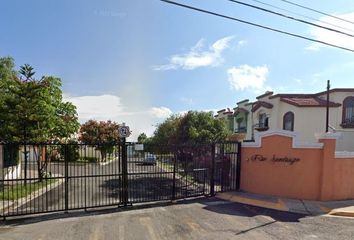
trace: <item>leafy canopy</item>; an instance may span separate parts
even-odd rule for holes
[[[0,58],[0,141],[14,142],[21,141],[36,142],[59,141],[69,138],[78,131],[79,127],[78,118],[76,108],[72,103],[63,101],[60,79],[52,76],[43,76],[40,80],[33,79],[34,73],[33,68],[27,64],[21,67],[18,73],[14,68],[15,64],[13,59],[9,57]],[[26,79],[22,80],[21,75]]]
[[[82,143],[94,146],[98,150],[101,152],[101,159],[104,160],[107,158],[107,154],[112,154],[114,150],[114,144],[119,141],[119,134],[118,129],[119,125],[115,122],[109,121],[111,120],[105,121],[101,121],[99,122],[94,120],[90,120],[85,123],[81,125],[80,131],[80,135],[79,139]]]
[[[184,115],[174,115],[170,117],[158,126],[154,134],[152,142],[159,144],[198,144],[216,142],[225,140],[230,133],[229,132],[224,121],[219,119],[214,119],[212,112],[206,112],[190,111]]]
[[[144,143],[148,138],[146,134],[145,133],[141,133],[138,137],[137,139],[138,143]]]
[[[90,120],[85,123],[81,125],[80,131],[80,135],[79,140],[84,143],[94,145],[98,144],[111,143],[115,143],[120,140],[119,139],[119,135],[118,130],[119,125],[115,122],[109,121],[111,120],[105,121],[100,121]]]

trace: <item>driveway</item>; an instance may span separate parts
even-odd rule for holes
[[[271,210],[233,203],[212,198],[199,200],[185,201],[172,205],[160,205],[156,207],[126,210],[117,212],[70,213],[66,215],[58,213],[51,215],[19,220],[10,220],[7,224],[0,227],[0,239],[15,240],[66,239],[88,240],[103,239],[121,240],[128,239],[147,240],[166,239],[257,239],[261,240],[276,239],[353,239],[354,233],[353,225],[354,220],[346,218],[319,216],[314,217]]]

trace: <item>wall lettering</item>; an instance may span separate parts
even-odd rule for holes
[[[270,160],[271,162],[276,163],[286,163],[290,165],[292,165],[295,163],[300,161],[300,158],[294,157],[289,157],[285,156],[283,157],[279,157],[275,155],[273,155],[273,156]],[[247,161],[257,161],[261,162],[269,160],[264,156],[260,154],[255,154],[248,158]]]

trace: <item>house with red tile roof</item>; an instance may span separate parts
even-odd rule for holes
[[[326,110],[327,102],[326,91],[322,92],[309,94],[275,94],[272,92],[267,92],[257,97],[257,101],[251,102],[245,100],[237,103],[237,107],[233,108],[233,133],[232,139],[253,140],[256,132],[271,130],[279,130],[279,129],[298,132],[300,137],[299,141],[312,142],[317,142],[316,135],[326,132]],[[354,88],[337,88],[329,91],[329,128],[331,132],[340,132],[341,136],[337,143],[337,149],[343,151],[354,151]],[[228,113],[229,117],[232,113]]]

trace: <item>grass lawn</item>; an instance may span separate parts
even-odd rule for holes
[[[57,181],[57,179],[49,179],[45,180],[41,181],[43,182],[27,183],[26,187],[22,182],[21,184],[17,184],[1,187],[0,192],[0,200],[16,200],[20,198],[25,197],[30,194],[48,185]]]

